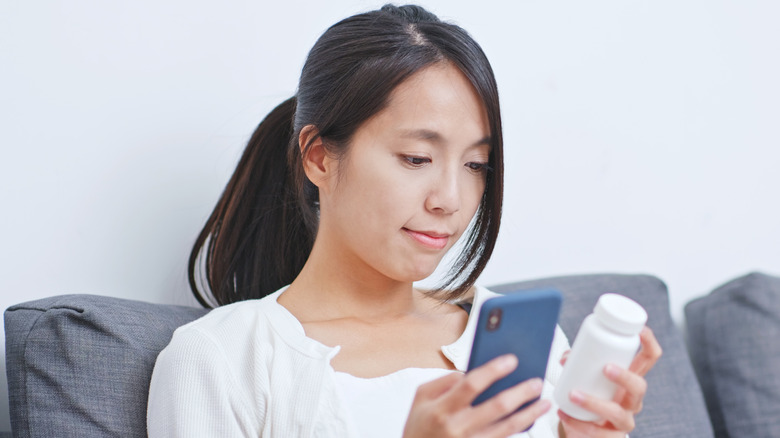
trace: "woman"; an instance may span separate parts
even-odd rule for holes
[[[526,381],[475,408],[470,403],[481,391],[516,367],[517,357],[502,357],[464,375],[473,318],[455,302],[471,299],[476,307],[492,293],[473,285],[489,259],[498,233],[502,201],[502,134],[497,88],[491,68],[481,48],[460,27],[442,22],[419,6],[388,7],[347,18],[326,31],[311,50],[302,71],[297,95],[274,109],[256,129],[225,191],[195,245],[190,260],[190,282],[201,304],[223,306],[179,330],[157,360],[150,388],[148,419],[149,436],[402,436],[409,437],[464,436],[505,437],[529,428],[532,437],[623,436],[631,429],[645,392],[644,374],[661,354],[650,331],[643,334],[643,351],[629,370],[618,370],[609,376],[623,388],[615,401],[579,400],[582,405],[607,419],[601,423],[584,423],[554,412],[548,398],[561,366],[551,362],[546,381]],[[428,277],[463,233],[468,233],[465,246],[443,288],[422,292],[412,282]],[[569,344],[558,329],[551,357],[560,357]],[[543,398],[515,414],[517,407],[543,393]],[[196,281],[195,270],[204,265],[205,281]]]

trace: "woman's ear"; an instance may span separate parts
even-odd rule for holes
[[[318,129],[313,125],[306,125],[301,130],[299,136],[299,145],[302,156],[303,167],[306,175],[311,182],[321,190],[325,189],[325,184],[335,170],[334,161],[328,153],[326,149],[322,138],[319,134]]]

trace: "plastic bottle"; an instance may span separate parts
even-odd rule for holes
[[[601,399],[612,400],[618,385],[608,379],[604,373],[605,366],[610,363],[628,369],[640,345],[639,333],[647,322],[647,313],[643,307],[629,298],[616,294],[604,294],[599,299],[592,314],[586,317],[577,335],[554,393],[554,398],[561,410],[572,417],[584,421],[600,421],[599,416],[572,403],[568,396],[574,389]]]

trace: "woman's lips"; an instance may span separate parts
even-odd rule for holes
[[[446,247],[449,239],[450,235],[431,231],[416,231],[405,228],[403,230],[411,237],[424,246],[434,249],[440,250]]]

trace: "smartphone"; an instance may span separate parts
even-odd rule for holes
[[[518,366],[511,374],[495,382],[471,403],[475,406],[489,399],[500,392],[533,377],[544,378],[563,296],[558,290],[549,289],[515,292],[486,300],[481,307],[469,362],[468,370],[474,369],[499,356],[510,353],[518,357]],[[521,406],[519,410],[534,402],[537,398]]]

